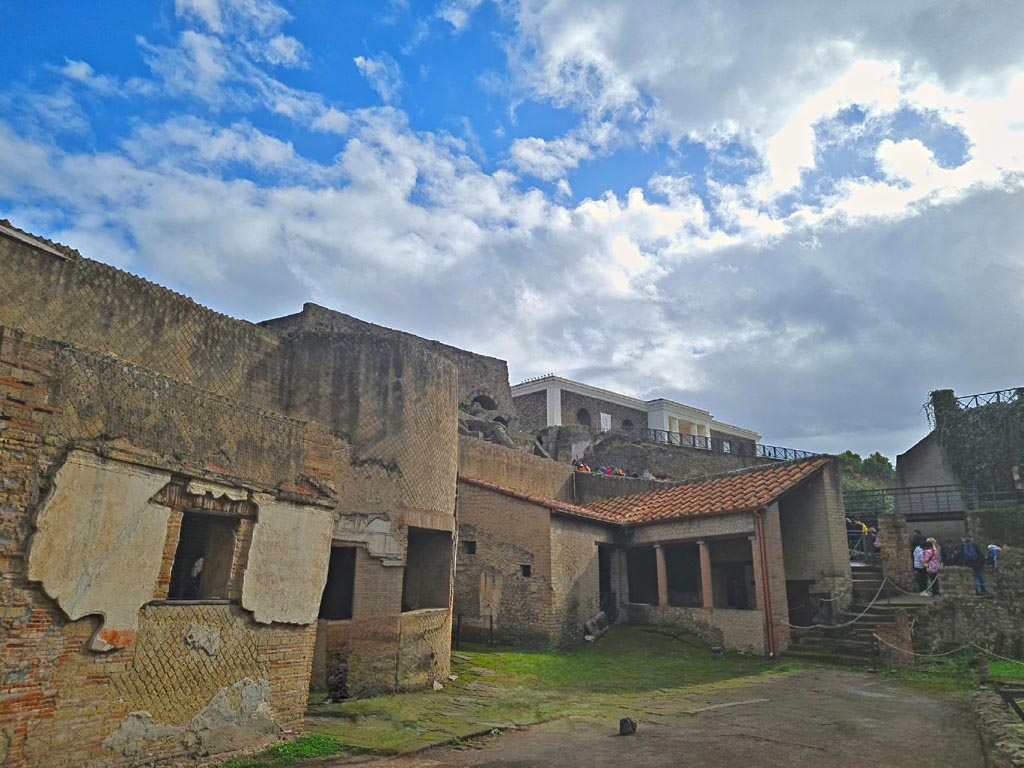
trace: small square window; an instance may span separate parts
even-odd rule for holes
[[[471,555],[475,555],[477,551],[477,542],[474,540],[462,540],[462,549],[464,554]]]
[[[730,441],[724,440],[722,443],[722,448],[724,453],[730,453],[732,448]]]
[[[521,564],[520,569],[521,567],[521,575],[524,577],[532,577],[532,566],[529,564]]]
[[[223,599],[227,597],[238,523],[237,519],[227,517],[188,512],[184,512],[169,587],[168,600]]]

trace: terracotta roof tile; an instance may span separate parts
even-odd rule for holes
[[[607,499],[587,506],[588,510],[604,519],[612,519],[624,525],[648,523],[676,518],[750,511],[766,506],[814,474],[831,461],[829,457],[819,457],[734,474],[657,491],[648,494]]]
[[[555,512],[571,516],[597,520],[603,522],[615,523],[619,522],[617,517],[577,505],[557,501],[529,494],[518,490],[475,478],[460,474],[458,480],[474,486],[487,489],[514,498],[541,506]]]

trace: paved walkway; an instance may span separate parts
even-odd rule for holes
[[[636,736],[617,736],[617,710],[613,716],[563,719],[491,737],[466,745],[441,747],[397,758],[360,757],[326,763],[335,766],[360,764],[380,768],[439,768],[443,766],[493,768],[522,768],[557,765],[566,768],[592,768],[595,764],[637,767],[699,765],[708,768],[735,768],[739,766],[801,766],[919,768],[922,745],[945,766],[982,768],[984,762],[973,724],[960,704],[931,699],[876,675],[833,669],[820,669],[681,698],[661,692],[642,702],[632,716],[641,723]]]

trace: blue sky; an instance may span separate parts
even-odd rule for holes
[[[291,312],[310,300],[380,323],[508,359],[514,380],[551,371],[638,396],[668,396],[711,410],[719,419],[759,430],[768,442],[825,450],[902,452],[926,429],[918,408],[930,389],[949,386],[963,393],[1021,385],[1024,374],[1016,344],[1024,325],[1019,299],[1024,279],[1024,5],[956,0],[744,3],[481,0],[344,4],[315,0],[180,0],[104,4],[0,0],[5,39],[0,68],[0,214],[15,224],[185,293],[223,312],[254,320]]]

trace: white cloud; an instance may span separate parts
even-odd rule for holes
[[[374,58],[359,56],[354,58],[355,65],[371,86],[378,94],[385,105],[395,101],[402,87],[402,78],[399,66],[393,57],[385,53]]]
[[[468,27],[473,12],[482,4],[483,0],[444,0],[437,12],[437,16],[450,24],[456,34],[460,33]]]

